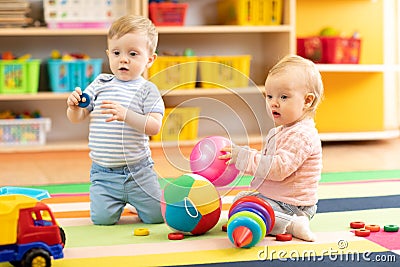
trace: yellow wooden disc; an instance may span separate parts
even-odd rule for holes
[[[137,236],[146,236],[150,234],[150,233],[149,229],[145,228],[136,228],[138,229],[134,229],[134,235]]]

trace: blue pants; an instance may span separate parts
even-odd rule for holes
[[[90,175],[91,184],[90,189],[90,213],[92,222],[97,225],[111,225],[118,222],[126,204],[128,203],[135,207],[138,213],[139,218],[145,223],[159,223],[163,222],[160,203],[161,191],[157,176],[153,168],[154,163],[151,158],[147,158],[132,166],[126,166],[114,168],[106,168],[94,163],[92,165]]]

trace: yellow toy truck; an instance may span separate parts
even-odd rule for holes
[[[63,229],[58,226],[50,208],[43,202],[29,196],[16,194],[14,195],[0,195],[0,262],[8,262],[17,267],[34,267],[38,266],[47,267],[51,267],[51,256],[54,259],[59,259],[64,257],[63,251],[65,240],[65,235]]]

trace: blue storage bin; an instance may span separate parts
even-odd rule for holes
[[[102,59],[97,59],[77,60],[67,61],[50,59],[48,62],[48,71],[51,91],[56,92],[72,92],[76,87],[80,87],[83,89],[89,85],[101,72],[102,68]]]
[[[81,88],[83,89],[88,86],[91,82],[93,82],[96,77],[101,73],[102,69],[102,59],[92,59],[88,60],[84,60],[79,63],[83,64],[81,66],[82,75],[81,73]]]

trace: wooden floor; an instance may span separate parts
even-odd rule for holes
[[[35,185],[66,183],[84,183],[89,181],[89,171],[91,162],[88,156],[88,150],[83,151],[15,153],[0,153],[0,186],[12,186]],[[332,142],[323,144],[323,171],[328,172],[374,170],[400,169],[400,139],[391,139],[393,140],[352,142]],[[191,147],[184,147],[180,150],[170,148],[153,148],[152,151],[156,170],[161,177],[176,177],[186,172],[190,172],[188,158],[191,151]]]

